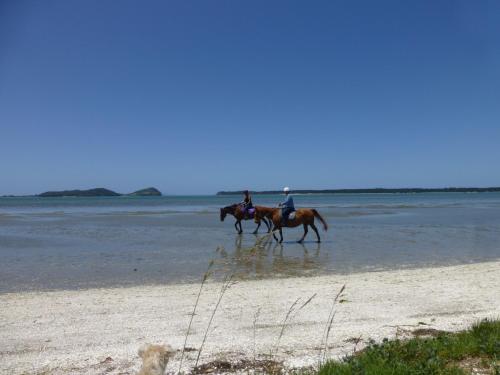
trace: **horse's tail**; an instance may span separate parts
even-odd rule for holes
[[[326,222],[316,209],[312,209],[312,211],[315,217],[319,219],[323,225],[324,230],[327,231],[328,229],[328,224]]]

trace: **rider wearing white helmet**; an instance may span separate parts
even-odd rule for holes
[[[282,215],[281,222],[282,220],[282,225],[285,225],[289,215],[291,212],[295,211],[293,199],[291,195],[290,196],[290,191],[289,187],[285,187],[283,190],[286,197],[285,201],[281,203],[279,205],[282,209]]]

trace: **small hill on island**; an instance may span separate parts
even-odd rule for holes
[[[54,191],[50,191],[39,194],[39,197],[69,197],[67,196],[76,197],[86,197],[109,196],[118,196],[122,195],[111,190],[103,188],[93,188],[95,189],[81,190],[74,190]]]
[[[149,187],[149,188],[142,189],[129,194],[127,195],[134,196],[162,196],[162,193],[157,189],[153,187]]]
[[[74,190],[54,191],[50,191],[42,193],[37,196],[42,197],[109,197],[126,195],[133,196],[161,196],[162,194],[159,190],[153,187],[142,189],[129,194],[121,194],[108,189],[102,188],[97,188],[85,190]]]

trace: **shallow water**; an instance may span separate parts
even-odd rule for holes
[[[379,194],[301,195],[294,196],[296,207],[316,207],[331,226],[327,232],[320,231],[323,242],[317,245],[312,230],[303,245],[294,242],[302,235],[302,228],[284,230],[285,241],[281,246],[270,238],[252,235],[255,225],[251,220],[243,223],[245,233],[241,236],[236,235],[232,216],[220,223],[218,208],[238,201],[238,196],[57,198],[0,198],[0,292],[47,289],[61,289],[171,282],[188,282],[200,280],[210,261],[214,260],[215,278],[226,272],[234,272],[237,278],[246,279],[358,272],[370,270],[445,265],[500,259],[500,193],[423,193],[419,194]],[[254,204],[273,206],[281,200],[281,196],[254,196]],[[262,225],[261,234],[266,230]]]

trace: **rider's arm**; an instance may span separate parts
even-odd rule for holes
[[[289,203],[290,196],[287,196],[284,202],[280,203],[280,206],[284,207],[288,207]]]

